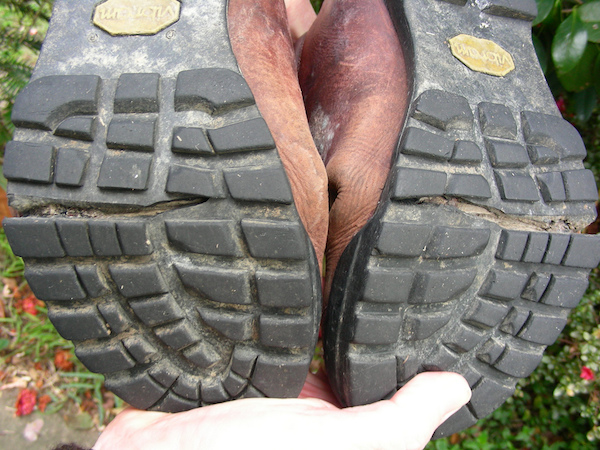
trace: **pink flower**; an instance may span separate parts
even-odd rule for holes
[[[15,406],[16,410],[16,416],[23,416],[31,414],[33,411],[37,402],[37,394],[34,390],[28,389],[22,389],[19,393]]]
[[[595,379],[595,376],[592,370],[589,368],[585,366],[583,366],[581,371],[580,378],[581,378],[585,380],[591,381]]]
[[[32,295],[24,299],[23,300],[22,305],[23,311],[32,315],[37,315],[38,312],[36,308],[36,305],[38,301],[33,295]]]

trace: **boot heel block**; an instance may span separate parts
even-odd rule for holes
[[[370,403],[390,396],[416,374],[430,370],[450,370],[464,375],[473,390],[472,400],[437,430],[435,438],[456,433],[496,410],[513,392],[518,379],[528,376],[540,362],[545,348],[556,340],[566,323],[569,310],[576,306],[588,287],[588,273],[600,263],[600,237],[573,233],[594,220],[598,193],[592,172],[582,166],[586,151],[577,130],[560,116],[539,67],[530,40],[530,23],[537,14],[535,1],[414,0],[390,5],[390,12],[400,34],[412,44],[413,99],[399,142],[395,163],[376,215],[343,254],[334,279],[328,313],[341,319],[329,321],[325,341],[326,363],[339,399],[347,406]]]
[[[389,396],[419,372],[430,370],[456,371],[466,377],[474,391],[471,402],[438,430],[436,437],[448,435],[470,426],[496,409],[511,395],[518,379],[529,375],[541,361],[544,349],[555,341],[566,324],[569,310],[577,305],[587,288],[589,271],[600,263],[600,240],[597,236],[508,229],[486,220],[467,215],[450,206],[414,205],[398,205],[389,207],[366,264],[353,264],[349,279],[362,279],[361,287],[354,290],[344,284],[344,307],[339,314],[343,319],[330,322],[325,339],[325,351],[341,400],[348,405],[367,404]],[[355,254],[345,253],[342,263],[347,268]],[[332,292],[338,294],[343,288],[335,283]],[[340,308],[341,294],[331,308]],[[419,217],[408,223],[404,217]]]
[[[112,36],[88,23],[86,33],[94,33],[103,44],[93,49],[94,61],[110,59],[109,48],[141,45],[146,52],[164,47],[169,29],[179,39],[197,31],[190,19],[198,15],[211,22],[215,49],[188,56],[183,63],[174,51],[147,61],[143,71],[132,71],[127,57],[107,68],[88,64],[89,73],[53,62],[63,44],[64,21],[54,19],[31,82],[17,97],[12,117],[17,129],[5,152],[4,174],[9,181],[9,197],[22,216],[4,221],[6,235],[15,253],[25,258],[27,280],[37,297],[47,302],[50,319],[62,336],[74,342],[76,355],[90,370],[105,374],[107,387],[137,408],[174,412],[238,398],[255,397],[296,397],[302,389],[314,351],[320,319],[320,277],[314,252],[294,206],[290,186],[270,132],[243,77],[228,63],[235,60],[230,50],[224,14],[204,15],[205,8],[224,12],[226,1],[211,1],[206,4],[182,3],[180,20],[158,34],[146,36]],[[79,3],[72,13],[91,17],[96,2]],[[63,17],[72,1],[57,0],[53,14]],[[167,54],[181,70],[175,73],[164,58]]]

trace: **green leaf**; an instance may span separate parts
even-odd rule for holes
[[[311,3],[315,11],[318,13],[321,7],[323,1],[321,0],[311,0]]]
[[[544,46],[540,39],[534,35],[532,37],[533,44],[541,67],[544,74],[547,72],[548,62],[548,55]]]
[[[584,54],[574,68],[569,71],[557,71],[557,76],[564,88],[570,92],[577,92],[587,88],[596,82],[594,75],[598,53],[598,49],[596,45],[589,44],[584,50]]]
[[[593,72],[593,78],[595,81],[595,87],[598,94],[600,95],[600,58],[599,56],[596,60],[595,66]]]
[[[588,41],[596,43],[600,43],[600,22],[584,22],[584,25],[588,33]]]
[[[565,73],[574,69],[580,61],[586,49],[587,43],[587,31],[582,22],[579,20],[576,8],[559,26],[554,37],[552,44],[552,57],[555,65],[559,72]]]
[[[586,3],[579,7],[578,11],[580,19],[584,22],[600,22],[600,1],[596,0],[591,2]]]
[[[536,0],[538,12],[537,16],[532,25],[536,25],[544,21],[548,17],[554,6],[556,0]]]
[[[598,103],[598,97],[596,91],[594,87],[591,87],[584,90],[573,95],[574,103],[575,114],[578,121],[585,123],[589,120],[593,113]]]
[[[600,1],[594,1],[582,5],[578,10],[580,19],[584,25],[588,33],[588,40],[596,43],[600,43]]]
[[[0,351],[6,349],[10,345],[10,341],[7,339],[0,339]]]

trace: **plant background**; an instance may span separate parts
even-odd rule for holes
[[[569,323],[558,342],[548,349],[540,366],[532,376],[520,382],[514,396],[490,416],[468,430],[428,444],[428,450],[463,449],[597,449],[600,437],[600,274],[597,268],[592,274],[590,288],[579,306],[572,312]],[[44,305],[32,295],[22,277],[23,261],[13,255],[0,228],[0,272],[3,288],[0,297],[0,387],[12,385],[21,389],[16,413],[26,414],[34,409],[63,413],[69,425],[78,428],[101,428],[122,406],[121,402],[103,388],[101,376],[87,371],[73,356],[73,345],[59,336],[48,321]],[[587,167],[593,170],[600,185],[600,0],[537,0],[538,16],[533,25],[533,40],[540,63],[563,115],[579,129],[588,149]],[[50,16],[52,0],[2,0],[0,7],[0,157],[12,131],[10,112],[15,95],[26,84],[36,60]],[[6,180],[0,175],[0,197],[5,196]],[[0,198],[0,216],[8,214],[5,202]],[[323,0],[311,0],[317,11]],[[598,232],[597,226],[587,232]]]

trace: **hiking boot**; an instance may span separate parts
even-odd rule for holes
[[[48,34],[30,83],[19,95],[13,108],[14,138],[6,147],[4,170],[11,204],[21,216],[3,221],[12,250],[25,259],[25,276],[36,296],[48,304],[49,317],[62,336],[74,342],[76,356],[92,371],[105,374],[106,387],[137,408],[175,412],[233,399],[252,397],[296,397],[302,389],[316,344],[321,312],[320,256],[316,256],[309,235],[324,248],[327,217],[325,175],[307,127],[283,2],[207,0],[198,3],[172,0],[56,0]],[[231,44],[242,36],[254,45],[254,55],[242,55],[246,64],[239,66]],[[294,168],[302,177],[289,173],[290,152],[299,157]],[[286,114],[287,129],[271,117]],[[272,32],[280,33],[279,39],[265,39]],[[270,91],[279,104],[264,96]],[[300,192],[310,183],[311,194]],[[308,209],[304,197],[314,202]]]
[[[327,253],[337,244],[330,236],[354,237],[339,258],[335,272],[328,266],[329,303],[325,331],[325,359],[331,384],[343,405],[360,405],[387,398],[418,373],[425,371],[452,371],[464,375],[473,390],[473,399],[436,431],[436,438],[464,429],[492,412],[511,396],[518,381],[536,369],[546,347],[554,342],[567,322],[568,311],[577,305],[588,285],[588,273],[600,262],[600,237],[577,233],[594,220],[598,193],[592,172],[582,167],[586,151],[577,130],[561,117],[539,66],[531,39],[531,22],[536,16],[536,1],[420,0],[384,1],[346,1],[326,0],[321,14],[305,40],[301,73],[311,127],[319,150],[339,153],[324,157],[329,174],[331,161],[364,146],[364,156],[347,162],[336,187],[371,183],[382,193],[365,206],[360,198],[346,199],[346,215],[353,202],[362,206],[364,221],[357,234],[354,221],[335,223],[332,209]],[[381,97],[394,106],[406,101],[406,118],[391,107],[385,116],[377,107],[371,115],[369,80],[382,77],[381,70],[398,71],[396,64],[405,64],[408,90],[380,83]],[[387,168],[383,183],[363,169],[373,158]],[[372,143],[391,130],[398,133],[390,156],[386,145],[378,147]],[[345,107],[362,113],[344,118],[337,113]],[[336,66],[348,77],[331,75],[325,68]],[[336,151],[335,144],[348,138],[355,143]],[[368,54],[374,43],[382,43],[375,58]],[[393,23],[399,46],[388,36]],[[368,26],[378,20],[383,26],[369,30]],[[372,17],[383,12],[388,18]],[[357,47],[358,53],[345,51]]]

